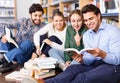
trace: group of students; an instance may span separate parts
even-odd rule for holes
[[[30,7],[29,11],[31,18],[29,19],[25,19],[25,18],[16,23],[12,24],[7,24],[7,27],[11,29],[15,28],[17,29],[17,33],[15,37],[14,37],[19,46],[19,48],[14,47],[12,48],[11,49],[11,45],[6,39],[4,31],[2,36],[1,34],[0,49],[4,50],[8,50],[8,52],[0,55],[3,56],[0,60],[0,72],[1,72],[7,68],[11,68],[14,63],[14,61],[18,63],[25,63],[27,60],[32,59],[39,57],[53,57],[57,59],[58,59],[59,66],[63,71],[63,72],[56,76],[52,78],[45,80],[41,80],[41,82],[46,83],[115,83],[119,82],[120,78],[120,35],[120,29],[112,25],[106,23],[102,21],[102,18],[100,10],[95,6],[91,4],[86,5],[80,10],[76,9],[70,12],[69,17],[70,26],[65,23],[65,19],[63,13],[57,10],[54,11],[52,16],[53,22],[45,25],[45,24],[41,22],[41,18],[44,12],[40,4],[34,4]],[[74,48],[78,50],[80,50],[84,48],[92,48],[95,50],[89,50],[83,54],[78,54],[71,52],[64,52],[65,47],[66,48]],[[43,42],[45,44],[42,50],[40,48]],[[69,56],[72,55],[71,57]]]

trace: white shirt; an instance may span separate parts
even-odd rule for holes
[[[40,46],[40,36],[45,34],[48,33],[48,37],[53,36],[53,35],[57,37],[62,41],[62,45],[58,44],[54,42],[53,41],[51,47],[59,50],[64,50],[65,39],[66,35],[66,26],[63,31],[59,31],[53,27],[53,23],[50,23],[46,25],[41,29],[34,34],[34,42],[35,46]]]

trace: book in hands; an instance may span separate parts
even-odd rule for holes
[[[6,26],[5,28],[6,36],[7,37],[7,41],[13,44],[18,48],[19,47],[15,40],[11,37],[11,35],[10,28],[9,30]]]
[[[45,44],[45,43],[43,42],[40,48],[40,50],[41,52],[43,48]]]
[[[85,48],[79,51],[77,49],[73,48],[67,48],[63,51],[70,52],[74,52],[78,54],[84,54],[84,52],[91,50],[95,50],[92,48]]]

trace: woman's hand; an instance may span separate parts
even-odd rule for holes
[[[53,44],[52,43],[52,41],[48,39],[44,39],[43,42],[49,45]]]
[[[72,59],[78,62],[82,62],[84,60],[82,59],[83,55],[81,54],[74,53],[76,54],[72,55]]]
[[[75,36],[74,35],[75,42],[76,40],[76,45],[79,46],[80,45],[80,41],[82,37],[80,36],[78,32],[77,32]]]
[[[65,65],[67,69],[68,65],[69,67],[71,62],[70,61],[66,61]]]
[[[39,55],[43,54],[42,53],[40,50],[40,48],[39,48],[36,49],[36,54]]]
[[[36,54],[37,53],[32,53],[32,55],[31,59],[33,60],[38,57]]]

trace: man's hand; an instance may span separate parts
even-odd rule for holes
[[[98,57],[105,58],[106,54],[106,52],[98,48],[94,48],[94,50],[87,50],[87,52],[95,56],[96,57]]]
[[[6,35],[2,36],[1,41],[1,42],[6,43],[7,43],[7,38]]]

